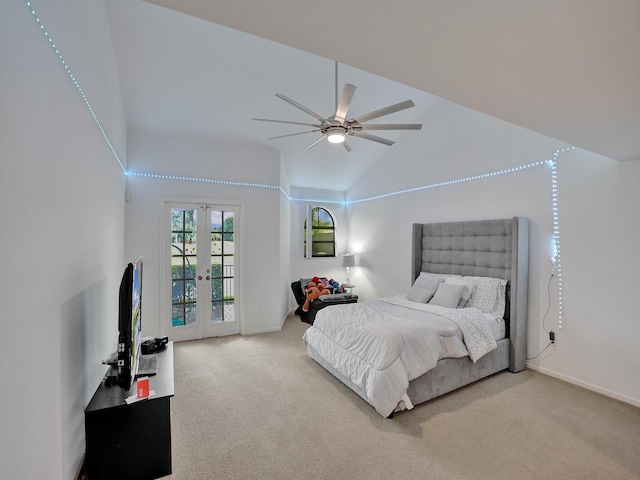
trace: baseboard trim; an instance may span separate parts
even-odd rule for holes
[[[272,327],[260,329],[254,329],[249,331],[245,331],[242,335],[251,335],[276,332],[282,330],[282,326],[278,326],[276,327]]]
[[[527,368],[537,371],[541,373],[584,388],[606,396],[635,406],[640,408],[640,399],[635,399],[629,396],[610,390],[601,387],[575,378],[570,376],[558,373],[540,366],[527,363]]]

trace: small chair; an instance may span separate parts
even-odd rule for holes
[[[302,308],[306,300],[305,290],[302,285],[302,281],[299,280],[291,283],[291,288],[298,306],[294,313],[299,316],[303,322],[313,325],[315,318],[317,312],[327,306],[354,303],[358,301],[358,296],[350,293],[333,293],[328,295],[324,295],[311,301],[307,312],[303,311]]]

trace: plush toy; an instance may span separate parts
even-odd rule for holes
[[[301,311],[308,312],[311,301],[323,295],[329,294],[329,291],[323,287],[322,289],[316,286],[307,287],[306,295],[306,299]]]
[[[309,282],[306,287],[307,292],[310,288],[318,288],[321,292],[325,289],[326,289],[330,286],[329,282],[325,279],[315,276],[309,281]],[[331,293],[330,289],[327,293]]]
[[[329,282],[326,279],[315,276],[311,279],[311,282],[315,284],[316,286],[320,287],[321,284],[323,287],[324,285],[325,289]]]
[[[329,284],[334,288],[334,291],[343,293],[345,288],[332,278],[332,279],[329,280]]]

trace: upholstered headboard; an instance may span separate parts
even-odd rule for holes
[[[510,292],[509,312],[510,370],[516,372],[524,369],[526,362],[526,332],[528,273],[528,219],[524,217],[515,217],[511,219],[423,224],[413,224],[413,255],[412,282],[417,278],[421,271],[474,276],[485,276],[509,280]]]

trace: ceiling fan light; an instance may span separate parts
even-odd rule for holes
[[[338,144],[339,143],[343,143],[345,140],[345,134],[341,132],[333,132],[328,134],[327,138],[330,143]]]
[[[336,125],[331,125],[325,132],[327,136],[328,141],[335,144],[342,143],[346,140],[346,132],[344,128]]]

